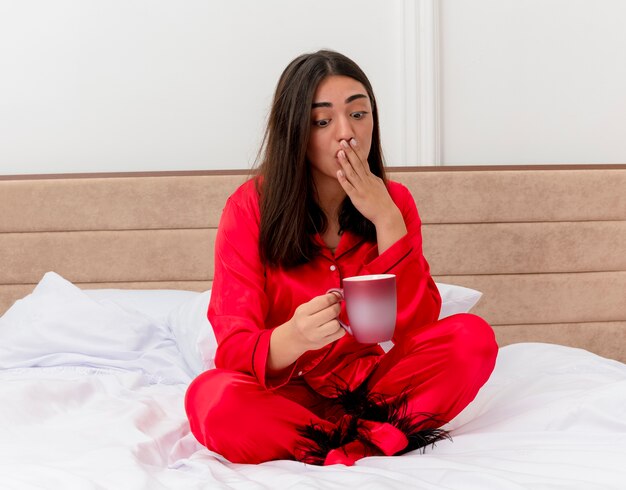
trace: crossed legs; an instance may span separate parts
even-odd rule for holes
[[[412,448],[410,434],[402,434],[407,425],[397,425],[398,416],[389,421],[360,421],[350,415],[336,399],[322,397],[299,378],[274,391],[264,390],[253,377],[242,373],[221,369],[214,369],[201,374],[189,386],[184,402],[192,432],[199,442],[233,462],[256,463],[279,459],[295,459],[314,462],[302,448],[318,442],[307,440],[302,428],[313,427],[321,433],[330,434],[329,444],[350,444],[349,449],[342,451],[347,457],[322,458],[321,463],[343,462],[349,464],[360,457],[372,454],[397,454]],[[390,407],[400,407],[405,420],[410,419],[414,427],[431,429],[451,420],[472,401],[493,370],[498,349],[491,327],[479,317],[471,314],[458,314],[418,329],[382,356],[362,388],[365,393],[375,395],[372,399]],[[362,445],[352,442],[345,432],[350,426],[357,434],[376,443]]]

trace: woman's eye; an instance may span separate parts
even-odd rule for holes
[[[329,124],[330,120],[326,119],[322,119],[324,120],[320,120],[314,121],[314,124],[318,127],[325,127]]]
[[[352,113],[352,117],[356,119],[361,119],[368,113],[365,111],[360,111]]]

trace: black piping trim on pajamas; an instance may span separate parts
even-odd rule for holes
[[[355,248],[361,245],[361,244],[366,240],[362,239],[347,250],[338,256],[335,257],[335,261],[339,259],[350,252]]]
[[[261,338],[261,335],[259,335],[256,342],[252,352],[252,357],[251,361],[252,371],[253,375],[258,379],[258,375],[256,371],[255,362],[255,356],[257,348]]]
[[[413,248],[411,247],[408,252],[397,261],[390,267],[383,272],[385,274],[387,273],[396,266],[403,260],[411,253]]]

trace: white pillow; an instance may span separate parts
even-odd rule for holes
[[[84,292],[90,297],[102,303],[109,301],[127,310],[136,312],[158,320],[165,319],[172,310],[181,304],[197,297],[199,293],[194,291],[166,289],[148,290],[114,289],[85,289]]]
[[[124,309],[110,301],[96,301],[70,282],[53,272],[47,272],[31,294],[15,302],[0,319],[0,368],[67,366],[84,366],[136,371],[146,374],[151,382],[176,383],[188,383],[193,374],[180,354],[173,336],[165,324],[137,312]]]
[[[165,324],[169,329],[183,358],[193,373],[198,374],[208,369],[215,368],[214,359],[217,345],[212,327],[207,318],[208,306],[210,300],[211,290],[200,292],[184,290],[135,290],[113,289],[93,289],[84,291],[87,295],[103,304],[111,302],[130,312],[138,312],[144,315],[149,316]]]
[[[207,318],[208,308],[211,295],[211,289],[201,293],[197,293],[194,297],[187,300],[171,311],[167,318],[166,323],[173,334],[179,349],[185,360],[194,373],[199,374],[204,371],[215,367],[214,361],[217,345],[213,329]]]
[[[442,283],[436,283],[442,299],[442,303],[439,320],[458,313],[467,313],[475,306],[482,296],[482,292],[476,290],[461,286]]]

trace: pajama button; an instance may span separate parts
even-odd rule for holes
[[[336,270],[336,266],[335,265],[331,265],[330,268],[330,270],[334,272]]]
[[[299,371],[298,374],[298,376],[301,376],[303,373],[303,371]]]

